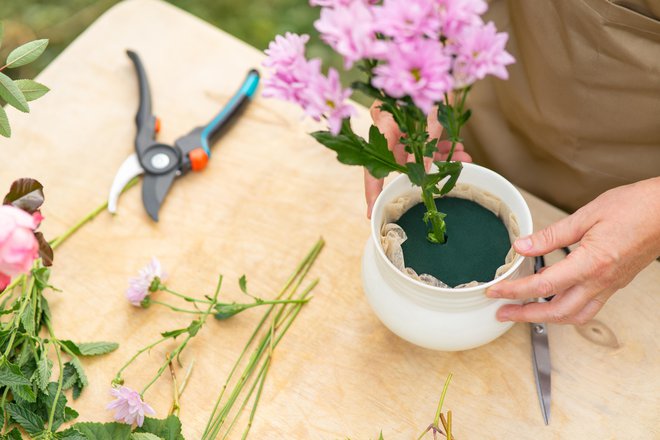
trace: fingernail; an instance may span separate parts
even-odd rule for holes
[[[495,288],[491,288],[486,291],[486,296],[492,298],[500,298],[502,294],[503,293],[498,290],[495,289]]]
[[[527,237],[520,238],[515,241],[515,247],[520,251],[527,251],[531,250],[533,244],[531,239],[529,236]]]
[[[499,310],[496,315],[497,320],[501,322],[508,321],[509,319],[509,313],[505,310]]]

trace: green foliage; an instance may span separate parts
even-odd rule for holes
[[[181,423],[177,416],[171,415],[164,419],[145,418],[143,426],[132,430],[131,426],[126,424],[114,422],[110,423],[102,423],[86,422],[74,424],[71,428],[58,434],[60,439],[65,440],[185,440],[182,434],[182,428]]]
[[[395,159],[393,153],[389,150],[386,139],[382,133],[373,125],[370,130],[368,142],[354,134],[347,119],[343,121],[341,132],[336,136],[327,131],[319,131],[310,133],[318,142],[337,153],[337,159],[342,163],[349,165],[356,165],[365,167],[375,178],[382,178],[387,176],[390,172],[397,171],[405,172],[406,168],[398,164]]]
[[[106,354],[116,350],[119,346],[119,343],[102,341],[85,343],[75,343],[69,340],[60,340],[60,343],[64,345],[75,354],[79,356],[94,356]]]
[[[37,99],[46,94],[50,89],[46,86],[33,80],[25,79],[19,79],[14,82],[22,93],[27,101],[32,101]]]
[[[72,440],[77,436],[57,432],[61,425],[76,418],[78,414],[69,404],[64,392],[72,388],[73,399],[77,398],[88,383],[80,357],[101,355],[117,349],[117,343],[100,342],[75,343],[71,341],[60,341],[55,336],[45,292],[49,289],[55,290],[49,283],[50,269],[42,266],[52,260],[52,250],[49,245],[50,256],[42,254],[30,274],[20,276],[5,290],[0,293],[3,299],[0,314],[6,316],[0,323],[0,397],[0,432],[0,440],[15,438],[15,425],[19,426],[32,437],[40,439],[68,438]],[[39,210],[44,201],[43,189],[40,183],[32,179],[21,179],[13,183],[3,202],[32,213]],[[59,374],[53,380],[54,361],[49,355],[56,355]],[[41,234],[39,239],[46,243]],[[69,357],[63,362],[63,356]]]
[[[22,79],[14,80],[1,71],[8,69],[14,69],[31,63],[37,59],[45,50],[48,44],[47,38],[28,42],[21,45],[10,52],[4,64],[0,69],[0,98],[7,104],[25,113],[29,112],[29,107],[28,102],[39,98],[49,91],[47,87],[35,81],[27,79]],[[8,138],[11,134],[11,129],[5,109],[1,107],[0,112],[0,135]],[[0,44],[2,41],[4,30],[2,24],[0,24]],[[0,105],[4,104],[0,101]]]

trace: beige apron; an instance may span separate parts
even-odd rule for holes
[[[612,187],[660,175],[660,18],[660,0],[611,1],[604,0],[493,0],[488,18],[495,21],[500,29],[510,33],[508,49],[518,61],[509,68],[509,81],[489,79],[476,85],[469,99],[473,114],[464,134],[466,148],[477,162],[495,170],[523,188],[564,209],[573,211]]]

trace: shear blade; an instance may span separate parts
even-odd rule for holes
[[[158,221],[158,214],[161,206],[176,176],[177,170],[175,169],[168,173],[159,175],[145,175],[143,180],[142,193],[143,203],[145,208],[150,216],[154,221]]]
[[[144,170],[140,164],[136,154],[131,154],[121,165],[113,181],[108,198],[108,211],[115,215],[117,208],[118,199],[126,185],[134,178],[144,173]]]
[[[533,362],[537,392],[545,424],[548,425],[550,420],[551,388],[551,363],[547,330],[546,324],[535,323],[531,323],[532,344]]]

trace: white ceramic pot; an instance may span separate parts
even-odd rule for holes
[[[533,273],[533,260],[518,256],[509,270],[493,281],[474,287],[450,289],[431,286],[412,279],[397,269],[386,256],[380,243],[380,232],[384,221],[383,210],[388,203],[399,197],[419,189],[413,186],[406,175],[401,175],[393,180],[381,193],[374,206],[371,222],[371,235],[366,245],[362,261],[362,277],[364,290],[371,306],[378,317],[391,331],[407,341],[426,348],[447,351],[467,350],[488,343],[505,333],[514,324],[509,322],[501,323],[495,317],[496,311],[502,305],[513,301],[498,299],[491,299],[485,296],[486,289],[502,280],[520,278]],[[521,194],[511,183],[495,172],[477,165],[466,163],[458,181],[477,186],[499,197],[517,217],[522,237],[533,232],[531,213]]]

